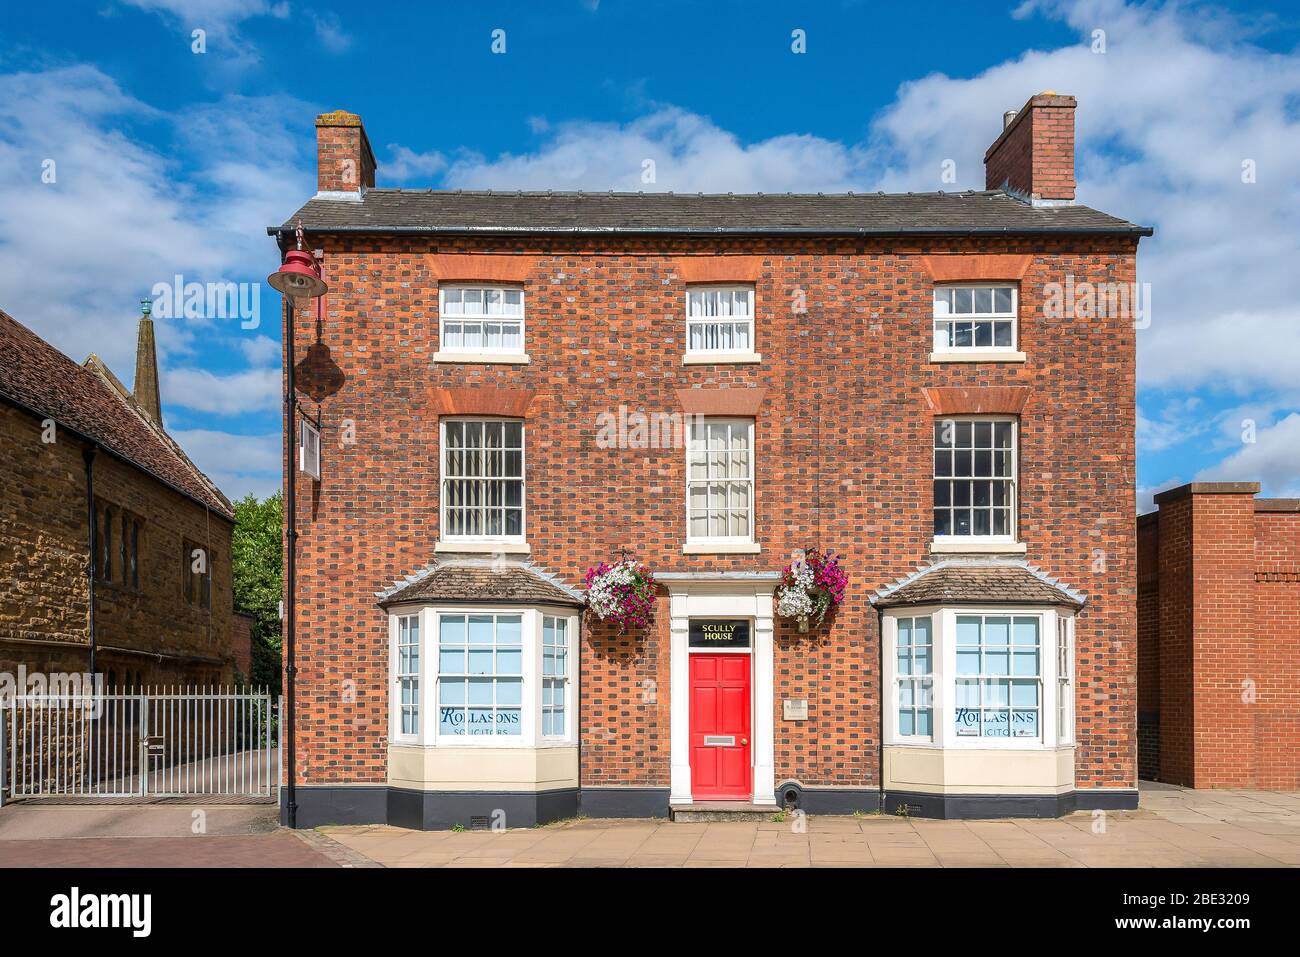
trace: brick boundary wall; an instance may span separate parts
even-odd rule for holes
[[[1300,788],[1300,499],[1256,499],[1257,483],[1193,483],[1156,495],[1157,511],[1138,518],[1139,773],[1165,782],[1203,788],[1228,787],[1291,789]]]

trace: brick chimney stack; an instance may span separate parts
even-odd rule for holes
[[[359,198],[365,189],[375,188],[376,162],[361,119],[358,115],[339,110],[319,115],[316,120],[318,155],[318,193],[331,195],[335,198]]]
[[[158,371],[153,323],[150,316],[152,303],[147,299],[141,301],[142,314],[138,324],[138,334],[135,375],[133,385],[133,397],[140,408],[159,428],[163,428]]]
[[[1077,104],[1075,97],[1048,91],[1031,97],[1022,109],[1014,114],[1004,114],[1004,130],[985,153],[986,189],[1007,189],[1044,205],[1071,203],[1075,197],[1075,153],[1074,114]]]

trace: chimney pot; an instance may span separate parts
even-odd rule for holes
[[[1009,127],[1017,115],[1017,111],[1013,110],[1009,110],[1003,113],[1003,129]]]

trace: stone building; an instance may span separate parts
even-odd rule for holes
[[[96,670],[108,685],[124,689],[159,684],[230,682],[234,677],[231,568],[232,505],[194,464],[163,427],[152,321],[147,306],[139,324],[135,393],[130,392],[94,354],[79,366],[8,315],[0,311],[0,673],[50,676],[87,674],[93,635]]]
[[[375,188],[375,160],[359,117],[339,111],[317,118],[318,193],[272,233],[287,250],[300,222],[330,290],[317,304],[299,299],[292,329],[299,374],[298,436],[308,467],[297,469],[297,823],[378,821],[433,828],[495,820],[519,826],[560,816],[706,814],[722,800],[758,812],[792,800],[811,812],[894,811],[941,816],[1055,815],[1075,809],[1137,806],[1134,475],[1135,335],[1130,299],[1143,227],[1074,202],[1074,97],[1040,93],[1001,126],[991,109],[986,190],[955,193],[766,195],[402,190]],[[627,554],[651,566],[661,587],[652,624],[623,633],[583,612],[583,571]],[[782,567],[810,547],[837,553],[850,581],[842,605],[808,632],[777,612]]]

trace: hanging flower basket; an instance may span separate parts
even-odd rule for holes
[[[603,562],[585,573],[588,612],[599,620],[617,623],[621,633],[646,627],[652,620],[656,589],[656,582],[648,567],[632,559],[624,559],[612,564]]]
[[[848,582],[847,577],[834,553],[821,554],[817,549],[811,549],[783,569],[782,581],[777,590],[777,611],[780,616],[797,621],[799,632],[808,632],[811,623],[820,626],[828,612],[843,601]]]

